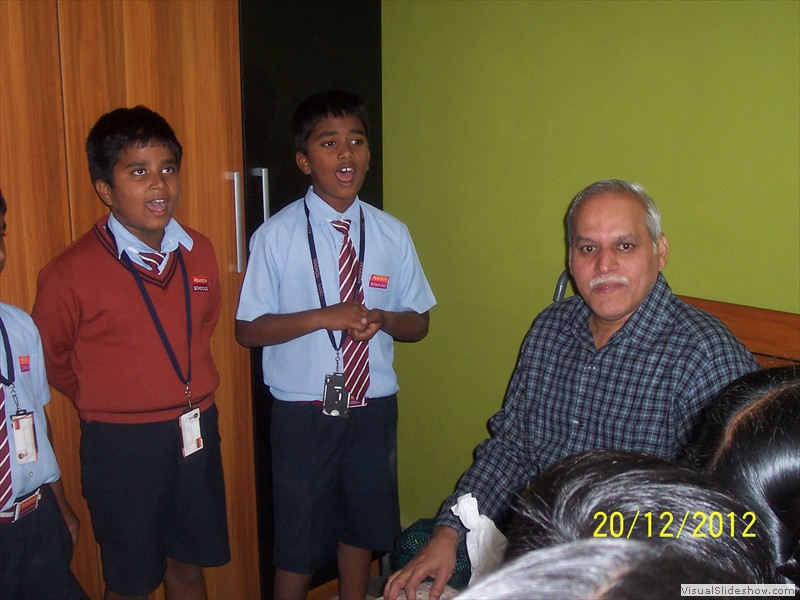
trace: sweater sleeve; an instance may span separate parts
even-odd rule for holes
[[[37,296],[31,313],[41,336],[48,382],[54,388],[74,401],[78,390],[77,379],[72,367],[72,357],[76,337],[78,320],[80,315],[79,304],[71,286],[67,284],[52,263],[42,269],[38,277]]]

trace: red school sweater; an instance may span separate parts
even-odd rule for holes
[[[176,419],[187,407],[185,387],[172,365],[146,304],[127,265],[117,257],[116,247],[106,228],[107,216],[100,219],[93,228],[51,260],[39,273],[37,295],[32,314],[41,335],[49,384],[72,400],[83,420],[113,423],[142,423]],[[186,266],[191,304],[192,341],[191,348],[192,376],[190,386],[194,406],[204,410],[212,404],[219,377],[210,351],[210,339],[220,312],[221,296],[217,264],[210,241],[199,232],[183,227],[195,242],[192,251],[179,247]],[[176,252],[171,252],[165,272],[161,276],[134,265],[141,277],[172,347],[184,378],[188,372],[188,355],[184,281]]]

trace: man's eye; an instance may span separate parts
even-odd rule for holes
[[[334,146],[335,142],[331,140],[327,140],[329,141],[323,141],[321,145],[326,148]]]
[[[621,243],[619,247],[622,251],[626,251],[626,252],[631,250],[635,247],[634,244],[630,243]]]
[[[139,168],[141,169],[134,169],[132,173],[135,175],[142,175],[145,173],[145,169]]]
[[[579,251],[583,253],[590,253],[594,251],[596,247],[588,245],[583,246],[579,247]]]
[[[175,171],[175,167],[165,167],[162,172],[166,174],[173,174]]]
[[[353,145],[362,145],[364,142],[364,140],[360,139],[354,139],[349,142]]]

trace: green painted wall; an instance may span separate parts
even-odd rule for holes
[[[598,178],[617,177],[643,182],[661,208],[672,255],[665,272],[674,292],[794,312],[800,311],[800,8],[799,2],[519,2],[383,0],[383,109],[385,209],[408,223],[439,304],[432,312],[431,331],[425,342],[398,346],[396,362],[401,381],[400,461],[401,503],[404,522],[434,514],[462,471],[471,463],[473,447],[487,435],[486,420],[499,408],[524,335],[535,315],[549,303],[565,258],[562,219],[571,195]]]

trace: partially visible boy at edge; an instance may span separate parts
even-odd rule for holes
[[[10,600],[29,598],[64,600],[86,599],[86,595],[70,569],[73,547],[78,541],[80,522],[67,501],[50,438],[49,427],[44,407],[50,399],[39,334],[29,315],[17,307],[0,302],[0,469],[0,595]],[[6,258],[5,241],[7,204],[0,190],[0,273],[4,269]]]
[[[396,464],[397,380],[392,366],[394,341],[418,341],[428,333],[429,309],[436,304],[405,224],[358,199],[369,165],[368,120],[362,99],[346,92],[335,91],[316,94],[297,106],[293,120],[297,167],[312,179],[307,194],[266,221],[253,235],[249,261],[236,318],[236,336],[247,347],[263,346],[264,381],[273,396],[271,430],[275,540],[275,594],[276,600],[305,599],[313,572],[336,555],[339,568],[339,596],[344,600],[365,599],[372,551],[390,551],[400,530]]]
[[[41,331],[49,383],[71,399],[80,413],[82,485],[101,552],[107,599],[144,598],[164,581],[166,598],[207,598],[202,567],[223,564],[230,560],[219,434],[214,394],[220,380],[210,352],[210,338],[219,315],[221,297],[217,264],[210,241],[198,232],[178,224],[173,217],[180,198],[181,146],[167,121],[147,107],[119,108],[101,116],[89,133],[86,145],[91,179],[98,197],[111,210],[93,228],[55,257],[40,272],[33,316]]]

